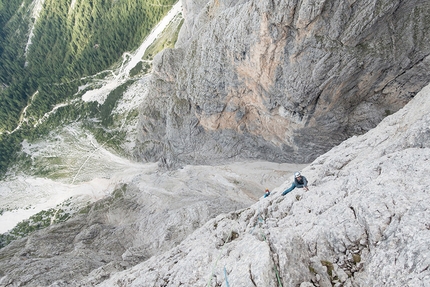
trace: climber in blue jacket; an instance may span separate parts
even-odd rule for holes
[[[299,172],[295,172],[294,176],[294,180],[290,188],[286,189],[282,194],[282,196],[283,196],[290,192],[295,188],[303,188],[307,191],[309,190],[307,186],[308,182],[305,176],[301,175],[301,173]]]

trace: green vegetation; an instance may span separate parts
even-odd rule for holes
[[[148,48],[145,52],[143,59],[148,60],[152,60],[154,55],[158,53],[162,50],[168,48],[174,48],[174,44],[176,43],[178,36],[179,31],[182,25],[183,25],[183,19],[179,20],[177,19],[176,21],[172,21],[166,30],[167,32],[162,34],[162,35],[155,40]]]
[[[20,222],[8,233],[0,234],[0,249],[7,245],[12,241],[16,239],[22,238],[26,236],[32,232],[48,227],[52,224],[66,221],[70,218],[70,214],[66,212],[63,209],[60,208],[56,209],[51,209],[44,211],[42,211],[32,216],[28,219]]]
[[[94,203],[88,202],[86,206],[79,210],[79,214],[88,214],[94,211],[107,210],[112,207],[117,203],[123,201],[127,190],[127,184],[124,184],[119,187],[108,197],[95,202]]]
[[[386,109],[385,110],[384,118],[385,117],[392,115],[393,113],[391,110],[387,109]]]
[[[321,261],[321,264],[327,268],[327,272],[331,279],[333,276],[333,272],[334,268],[333,263],[332,263],[329,261]]]
[[[0,132],[4,130],[12,130],[18,123],[20,112],[25,105],[28,97],[34,91],[35,85],[34,80],[30,79],[25,68],[25,49],[27,41],[27,34],[30,24],[30,18],[25,15],[31,1],[13,0],[8,1],[2,1],[0,8],[0,102]]]
[[[42,138],[56,140],[56,132],[64,125],[75,123],[91,132],[100,143],[118,151],[126,136],[122,126],[125,121],[138,116],[137,109],[124,115],[112,114],[125,91],[136,79],[130,80],[117,88],[109,94],[103,104],[96,102],[84,102],[78,99],[86,92],[81,87],[94,85],[94,80],[103,79],[112,73],[108,69],[118,68],[124,52],[134,50],[177,0],[95,0],[91,1],[79,0],[45,0],[38,19],[31,18],[33,0],[0,0],[0,181],[8,170],[12,173],[19,170],[37,176],[53,178],[62,178],[72,175],[67,160],[58,155],[32,157],[25,153],[20,153],[22,141],[26,140],[30,145],[36,143]],[[32,232],[69,219],[74,212],[87,213],[92,210],[105,208],[123,198],[126,186],[114,191],[113,196],[98,203],[90,203],[80,211],[72,210],[64,205],[38,213],[20,223],[8,233],[0,234],[0,249],[12,241],[26,236]],[[171,31],[159,38],[151,50],[152,55],[167,47],[173,47],[182,21],[177,19],[167,30]],[[151,67],[151,60],[144,60],[130,72],[132,77],[147,73]],[[31,28],[33,34],[31,45],[27,46]],[[10,209],[0,209],[0,215]]]
[[[131,80],[118,87],[109,94],[103,104],[93,103],[87,103],[85,108],[80,108],[87,110],[89,120],[84,120],[84,125],[82,126],[91,132],[99,143],[103,143],[104,145],[113,149],[120,153],[119,147],[125,137],[125,131],[121,130],[121,124],[125,119],[119,117],[127,117],[127,115],[113,115],[112,113],[123,94],[134,81]],[[96,121],[92,120],[95,118],[99,119]],[[131,115],[137,117],[137,114]]]
[[[126,86],[121,87],[110,95],[107,103],[101,106],[92,103],[60,108],[49,120],[39,126],[38,121],[57,104],[67,102],[78,96],[78,88],[94,78],[90,76],[114,66],[124,52],[134,50],[168,11],[177,0],[96,0],[92,1],[78,0],[45,0],[37,21],[31,15],[32,0],[0,0],[0,178],[11,164],[16,161],[23,139],[33,140],[47,134],[53,127],[87,117],[100,118],[101,124],[93,129],[97,131],[96,136],[99,140],[106,138],[108,133],[114,132],[116,141],[125,136],[119,132],[108,128],[114,120],[109,115]],[[148,71],[151,66],[146,62],[132,72]],[[175,39],[166,40],[162,46],[172,46],[176,40],[177,34]],[[27,50],[29,33],[33,26],[33,37]],[[25,115],[25,120],[19,130],[14,131]],[[103,78],[107,73],[101,73],[96,77]],[[26,113],[22,113],[27,105]]]
[[[88,214],[93,210],[99,210],[108,209],[120,201],[124,200],[124,197],[127,191],[127,185],[123,184],[114,191],[111,196],[93,203],[88,202],[87,205],[79,210],[76,207],[71,209],[71,197],[63,203],[54,208],[42,211],[19,223],[10,231],[0,235],[0,249],[6,246],[12,241],[26,236],[35,231],[40,230],[54,224],[64,222],[70,219],[75,213],[80,214]],[[1,208],[0,212],[4,212]]]
[[[352,254],[353,260],[355,264],[357,264],[361,262],[361,258],[360,254]]]
[[[103,126],[107,127],[113,124],[113,119],[111,115],[113,110],[115,107],[118,101],[122,96],[123,94],[133,81],[130,81],[125,84],[120,86],[114,90],[109,94],[107,98],[101,106],[100,109],[101,118],[101,122]]]
[[[153,27],[170,8],[174,1],[170,0],[157,0],[157,5],[145,0],[124,0],[110,1],[106,0],[84,1],[77,1],[72,9],[70,8],[71,0],[64,1],[46,0],[41,15],[34,32],[33,44],[29,54],[30,61],[29,67],[33,75],[37,74],[46,79],[56,81],[60,80],[67,81],[94,74],[114,64],[123,52],[136,48]]]

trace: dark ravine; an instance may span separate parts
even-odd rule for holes
[[[191,1],[184,1],[185,20],[176,48],[164,51],[156,57],[151,89],[141,110],[141,136],[137,154],[139,158],[150,161],[162,159],[167,166],[182,163],[198,164],[244,158],[262,159],[279,162],[309,162],[350,136],[361,134],[376,126],[382,119],[403,107],[428,81],[430,73],[429,6],[425,1],[303,1],[291,0],[269,1]]]

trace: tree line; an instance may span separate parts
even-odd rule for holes
[[[31,134],[31,125],[26,131],[9,135],[4,131],[11,131],[17,126],[22,112],[29,102],[31,96],[38,90],[37,96],[32,101],[31,107],[26,111],[29,118],[36,120],[52,109],[55,104],[71,98],[77,91],[83,77],[93,75],[114,65],[125,51],[130,51],[138,47],[143,40],[177,0],[61,0],[45,0],[38,19],[32,19],[30,13],[32,0],[0,0],[0,133],[0,174],[14,159],[14,155],[19,148],[16,144]],[[29,32],[34,23],[33,36],[27,50]]]

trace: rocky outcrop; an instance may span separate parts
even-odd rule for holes
[[[169,172],[142,175],[119,188],[111,197],[92,205],[67,222],[34,233],[0,250],[0,286],[301,286],[429,286],[430,202],[429,190],[430,130],[430,85],[415,95],[428,77],[427,4],[423,1],[221,1],[190,1],[185,2],[188,15],[197,15],[185,23],[178,46],[157,56],[152,85],[141,114],[142,135],[139,155],[148,160],[162,160],[165,164],[215,162],[227,159],[266,158],[275,161],[307,161],[317,157],[303,172],[311,182],[309,192],[298,189],[283,197],[279,194],[291,184],[284,171],[236,175],[231,167],[220,170],[212,166],[189,166]],[[272,176],[282,179],[270,196],[253,204],[257,195],[250,190],[261,190]],[[349,135],[366,131],[382,119],[381,123],[363,135],[350,138],[322,155],[318,155]],[[256,171],[258,166],[248,166],[249,171]],[[389,116],[411,99],[410,103]]]
[[[150,184],[148,177],[134,178],[129,184],[117,190],[112,197],[99,202],[68,222],[48,228],[0,249],[0,286],[197,286],[249,286],[364,286],[422,287],[430,285],[430,211],[429,179],[430,165],[430,84],[401,110],[385,119],[374,129],[361,136],[352,137],[318,158],[302,171],[310,181],[310,192],[296,189],[284,197],[279,194],[290,185],[290,179],[281,177],[285,171],[251,173],[259,165],[247,166],[250,172],[239,177],[234,166],[220,167],[188,167],[172,172],[149,175],[157,185]],[[272,194],[245,208],[249,187],[265,184],[272,176],[282,180]],[[223,209],[234,210],[207,221],[210,217]],[[234,203],[231,198],[245,201]]]
[[[162,160],[167,166],[182,163],[194,164],[219,162],[227,159],[256,158],[279,162],[309,162],[350,136],[361,134],[372,128],[384,118],[404,106],[428,81],[430,74],[429,7],[426,1],[358,0],[351,1],[281,0],[274,1],[184,0],[184,24],[175,49],[166,50],[155,58],[151,88],[141,109],[140,136],[137,154],[141,159],[152,161]]]
[[[154,257],[128,270],[113,275],[99,286],[299,286],[303,287],[320,286],[430,286],[430,211],[430,179],[427,175],[430,171],[430,86],[428,86],[407,105],[395,114],[384,119],[376,128],[361,136],[352,137],[318,158],[302,172],[311,182],[309,193],[296,189],[284,197],[279,194],[291,184],[289,180],[274,191],[272,195],[247,208],[219,216],[201,227],[176,247],[165,253]]]
[[[14,241],[4,248],[0,249],[0,286],[79,286],[83,280],[89,277],[92,285],[105,280],[118,271],[126,269],[175,247],[196,229],[221,213],[229,212],[249,206],[255,202],[263,192],[264,188],[278,186],[299,166],[293,165],[262,162],[244,162],[221,166],[187,166],[182,169],[170,172],[158,172],[156,163],[143,167],[140,175],[130,177],[129,181],[118,185],[116,191],[110,196],[86,207],[66,222],[52,225],[48,228],[37,231],[22,239]]]

